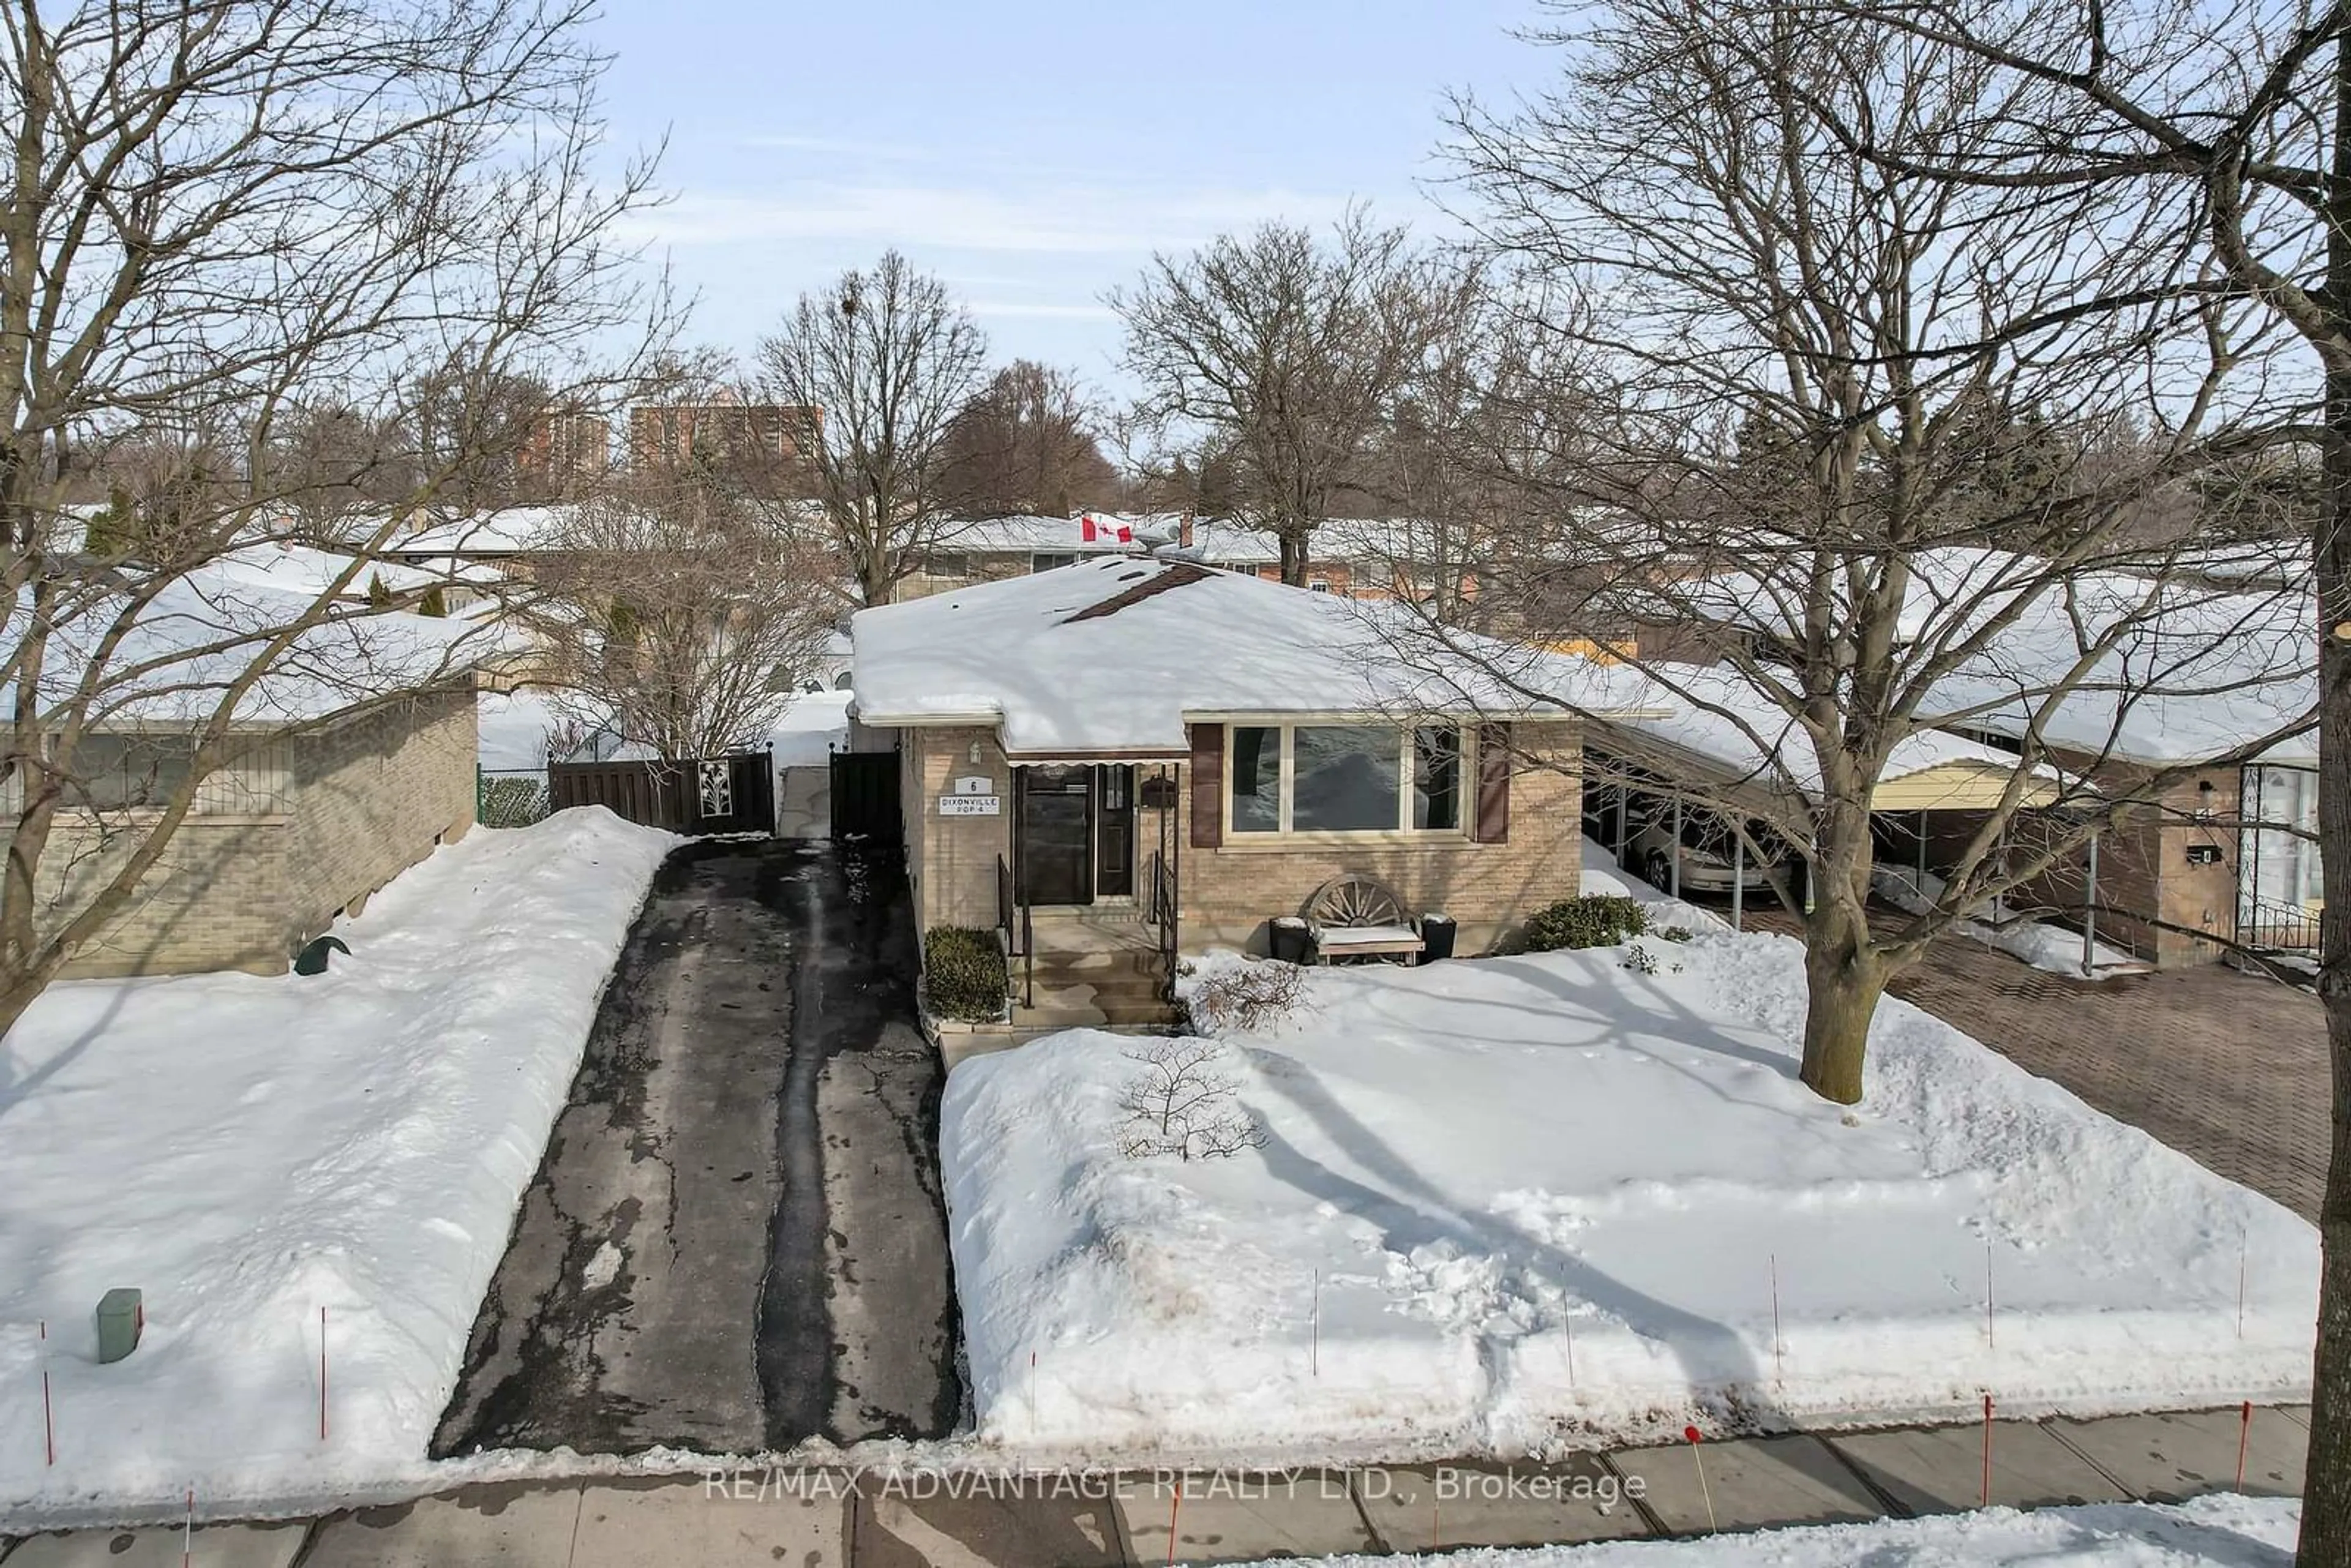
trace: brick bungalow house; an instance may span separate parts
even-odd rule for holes
[[[1131,1021],[1113,1002],[1155,1007],[1148,986],[1176,955],[1225,944],[1266,952],[1275,919],[1298,916],[1336,879],[1368,878],[1392,891],[1406,921],[1432,912],[1452,917],[1461,953],[1492,948],[1535,909],[1579,891],[1581,712],[1635,712],[1652,688],[1628,671],[1505,643],[1441,648],[1409,613],[1171,559],[1123,555],[862,612],[853,619],[855,714],[862,733],[897,745],[907,861],[920,927],[995,928],[1048,999],[1086,988],[1082,1008],[1016,1010],[1014,1022]],[[1128,973],[1088,986],[1087,969]]]
[[[1223,570],[1279,581],[1280,551],[1272,533],[1221,519],[1196,519],[1189,514],[1124,517],[1092,513],[1077,517],[1009,517],[946,524],[900,595],[914,598],[1148,548]],[[1464,545],[1426,525],[1408,521],[1332,518],[1313,534],[1306,585],[1313,591],[1361,599],[1426,598],[1437,585],[1436,557],[1453,559],[1464,597],[1475,594],[1474,574],[1458,560]]]
[[[482,629],[459,622],[392,613],[357,616],[310,631],[244,696],[231,727],[237,747],[229,763],[195,781],[192,808],[125,911],[70,960],[67,977],[98,977],[227,969],[281,974],[309,937],[474,822],[476,735],[473,641]],[[75,752],[76,800],[61,813],[39,867],[42,915],[68,919],[143,837],[141,830],[187,781],[194,727],[248,654],[203,653],[227,636],[287,623],[313,601],[217,566],[174,583],[157,597],[123,646],[121,666],[190,649],[186,662],[161,664],[142,685],[112,695]],[[23,779],[0,783],[0,811],[19,810]]]

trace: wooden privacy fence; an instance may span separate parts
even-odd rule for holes
[[[775,830],[775,777],[771,753],[763,749],[709,758],[675,761],[643,760],[551,763],[547,772],[550,809],[599,804],[631,821],[687,834],[748,832],[772,833]]]

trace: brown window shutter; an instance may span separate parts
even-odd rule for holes
[[[1217,848],[1221,845],[1224,780],[1225,727],[1217,724],[1196,724],[1190,727],[1191,763],[1190,843],[1196,848]]]
[[[1473,840],[1479,843],[1500,843],[1509,841],[1511,756],[1511,727],[1507,724],[1488,724],[1479,727],[1477,750],[1478,785]]]

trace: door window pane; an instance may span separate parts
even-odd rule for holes
[[[1292,830],[1298,831],[1395,831],[1400,825],[1399,774],[1401,734],[1384,727],[1298,727],[1293,735]]]
[[[1458,726],[1425,727],[1415,731],[1414,829],[1456,831],[1460,827],[1460,789],[1461,731]]]
[[[1230,811],[1232,830],[1237,832],[1272,832],[1280,831],[1280,730],[1271,727],[1235,727],[1231,732],[1230,758]]]

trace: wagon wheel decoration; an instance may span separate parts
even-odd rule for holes
[[[1346,874],[1325,883],[1309,899],[1302,912],[1310,922],[1334,928],[1409,925],[1401,904],[1392,890],[1374,878]]]

